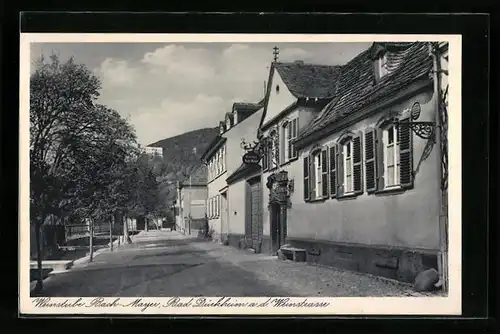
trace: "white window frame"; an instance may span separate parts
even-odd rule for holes
[[[322,152],[323,151],[319,150],[312,155],[313,161],[313,169],[315,180],[314,179],[315,185],[315,199],[321,198],[323,196],[322,191],[323,187],[322,186]]]
[[[282,152],[283,157],[282,161],[286,162],[289,160],[288,155],[289,157],[288,148],[288,135],[290,127],[290,121],[287,121],[283,123],[282,128],[282,141],[281,139],[282,145]]]
[[[391,124],[383,128],[383,138],[384,172],[384,189],[399,187],[400,185],[400,166],[399,143],[398,128],[395,124]],[[390,171],[389,170],[390,167],[393,167],[393,183],[390,183],[389,176]],[[393,151],[393,157],[392,161],[389,161],[389,151],[391,148]],[[392,131],[393,139],[392,143],[389,143],[389,133]]]
[[[386,75],[388,73],[387,64],[387,54],[385,51],[377,60],[377,67],[378,75],[379,79]]]
[[[353,152],[353,141],[351,137],[349,140],[342,144],[343,156],[343,174],[344,194],[349,194],[354,192],[354,172],[353,174],[354,169]],[[350,175],[348,172],[348,167],[350,167]],[[348,181],[350,176],[350,182]],[[349,157],[348,155],[349,152]]]
[[[294,146],[291,142],[292,141],[297,137],[298,133],[298,117],[296,117],[289,121],[287,128],[290,133],[290,130],[292,134],[289,139],[288,137],[288,133],[286,138],[287,154],[287,160],[291,160],[296,158],[298,157],[298,153]],[[292,152],[296,152],[292,156],[289,150],[290,146],[292,148]]]

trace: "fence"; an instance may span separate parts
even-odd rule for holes
[[[88,224],[76,224],[72,225],[65,225],[65,239],[69,239],[81,236],[85,236],[90,234],[90,228]],[[109,223],[95,223],[94,226],[94,235],[101,234],[109,234],[110,230]]]

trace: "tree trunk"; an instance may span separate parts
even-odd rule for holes
[[[109,222],[109,230],[110,246],[110,251],[113,251],[113,216],[111,215]]]
[[[42,227],[43,220],[42,218],[42,223],[38,221],[35,222],[35,234],[36,238],[37,256],[37,266],[38,272],[37,283],[35,289],[35,293],[37,293],[42,290],[43,286],[43,278],[42,257],[43,248],[42,245],[42,234],[41,236],[42,231],[41,227]]]
[[[145,232],[148,232],[148,219],[145,215],[144,219],[145,227]]]
[[[126,244],[130,244],[131,242],[131,241],[128,230],[128,222],[126,217],[124,216],[123,218],[124,222],[123,227],[124,225],[124,243]]]
[[[94,229],[94,221],[92,218],[90,221],[89,246],[90,253],[89,258],[89,262],[92,262],[93,260],[93,253],[94,249],[93,245]]]

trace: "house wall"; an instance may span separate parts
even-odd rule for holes
[[[242,162],[242,157],[246,152],[241,146],[241,139],[244,138],[246,142],[251,143],[257,139],[257,135],[259,124],[261,120],[263,112],[263,108],[243,120],[228,131],[224,135],[227,139],[227,163],[228,175],[231,175],[235,170],[241,166]],[[239,240],[244,236],[245,230],[245,206],[246,182],[244,179],[228,186],[227,194],[228,198],[227,205],[227,219],[224,220],[228,222],[227,230],[228,238],[230,245],[237,246]]]
[[[241,146],[241,140],[243,137],[246,142],[251,143],[257,139],[258,128],[263,112],[263,107],[250,116],[239,123],[236,124],[230,129],[223,134],[223,137],[227,138],[226,145],[226,166],[228,174],[226,175],[230,175],[242,164],[242,157],[246,151]]]
[[[314,262],[333,263],[339,266],[372,273],[411,282],[422,266],[435,267],[435,255],[439,249],[438,202],[437,184],[439,175],[438,167],[439,151],[435,145],[428,157],[424,160],[424,152],[427,142],[413,134],[413,168],[416,172],[413,189],[407,190],[403,193],[388,195],[377,195],[364,193],[353,199],[329,199],[323,202],[305,202],[303,194],[303,156],[309,153],[312,146],[307,147],[299,152],[300,159],[286,167],[290,179],[294,181],[294,191],[291,195],[292,206],[287,211],[287,241],[296,246],[308,249],[308,260]],[[415,101],[420,102],[422,110],[419,121],[433,120],[435,110],[432,89],[403,102],[382,110],[377,114],[358,123],[319,142],[320,145],[328,145],[336,141],[345,130],[358,131],[374,125],[379,120],[383,113],[392,110],[401,111],[412,106]],[[269,231],[267,223],[264,231]],[[362,182],[366,188],[366,179]]]
[[[272,82],[272,86],[270,88],[270,92],[268,104],[265,118],[262,124],[264,126],[271,120],[275,118],[281,112],[298,100],[292,95],[276,70],[274,70]],[[277,86],[279,86],[279,92],[275,91]]]
[[[196,234],[199,232],[200,228],[197,223],[195,227],[192,221],[196,221],[204,219],[206,209],[205,205],[208,192],[207,187],[199,186],[185,186],[180,190],[181,196],[181,204],[182,210],[180,215],[181,227],[181,231],[186,234]],[[190,218],[191,220],[191,226],[190,223]]]
[[[264,171],[262,179],[263,185],[263,234],[264,237],[262,251],[265,252],[270,251],[270,222],[268,204],[270,191],[265,185],[268,177],[277,170]],[[310,123],[314,117],[319,112],[319,108],[309,107],[301,107],[296,108],[278,121],[276,125],[281,129],[284,122],[291,120],[298,117],[298,122],[299,131]],[[284,170],[288,170],[297,166],[301,168],[301,164],[297,162],[301,159],[287,162],[281,164],[280,169]],[[283,162],[283,145],[280,145],[280,161]],[[271,130],[271,128],[264,130],[264,136],[267,136]],[[280,137],[280,141],[282,144],[282,140]],[[300,158],[300,151],[299,153],[298,152]]]
[[[226,186],[226,182],[227,172],[224,172],[210,182],[209,181],[208,186],[207,199],[209,200],[216,197],[216,196],[220,196],[220,190]],[[212,235],[213,241],[219,242],[221,241],[222,229],[221,219],[220,212],[220,204],[218,210],[219,214],[208,215],[209,231]]]

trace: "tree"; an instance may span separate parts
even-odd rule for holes
[[[30,203],[31,221],[35,225],[37,246],[38,277],[37,290],[42,289],[42,262],[41,229],[46,218],[50,214],[60,216],[62,212],[72,212],[77,215],[82,214],[95,218],[99,212],[107,212],[113,204],[124,200],[113,191],[115,183],[121,182],[120,169],[125,167],[123,162],[130,153],[136,138],[131,126],[119,116],[117,112],[96,103],[101,85],[100,81],[85,65],[77,64],[71,59],[63,64],[54,54],[47,63],[43,57],[35,64],[35,69],[30,80]]]

